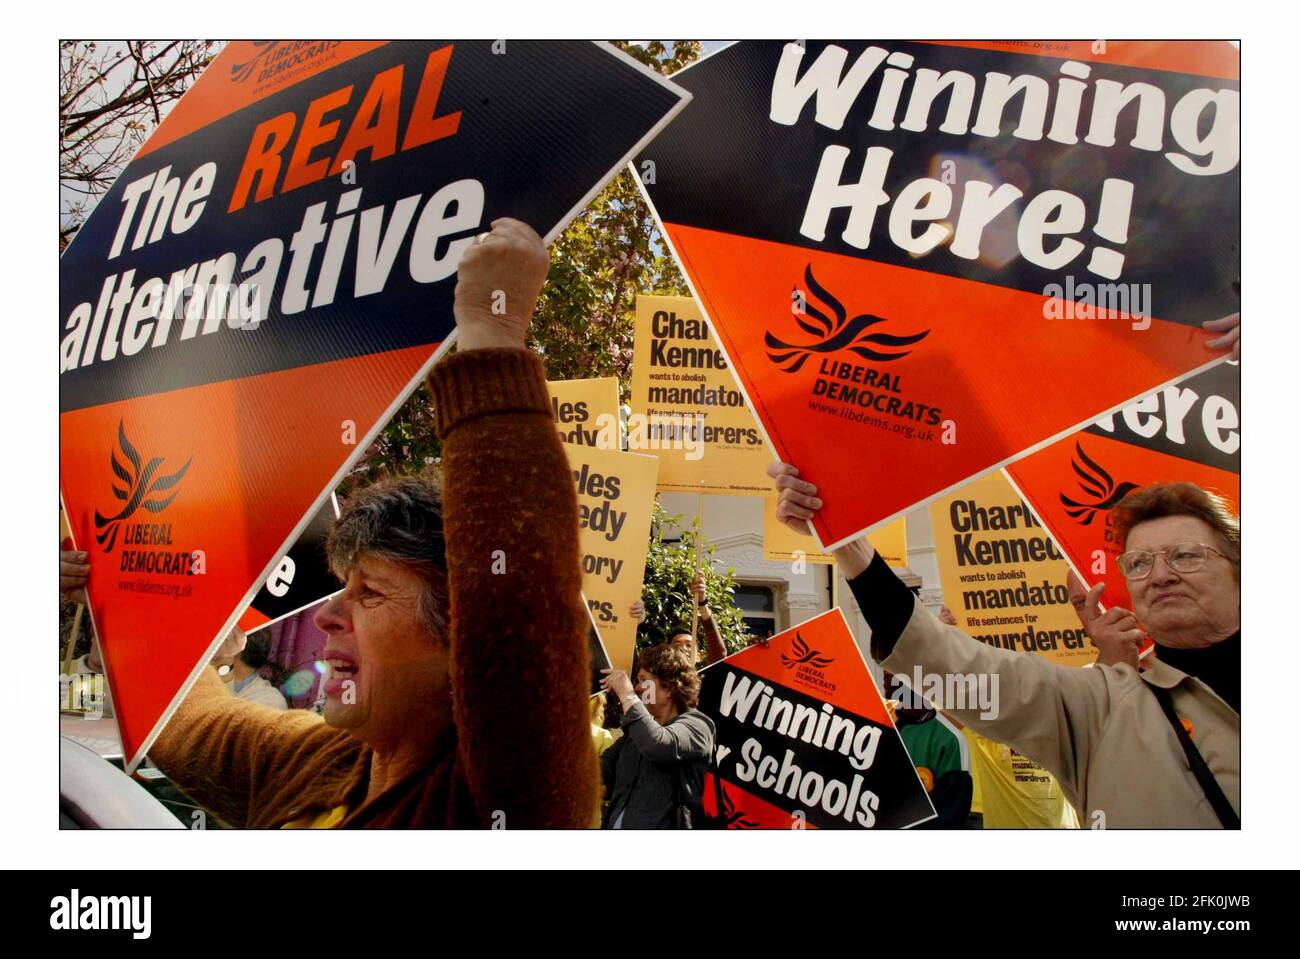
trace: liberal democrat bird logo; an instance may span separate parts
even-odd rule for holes
[[[808,263],[805,269],[805,282],[810,292],[834,313],[834,320],[809,302],[804,302],[802,312],[794,315],[795,321],[804,331],[818,338],[816,342],[808,344],[787,344],[769,332],[765,333],[765,344],[769,349],[768,358],[788,373],[797,372],[812,354],[832,354],[845,349],[867,360],[882,362],[900,359],[910,354],[911,350],[898,348],[912,346],[926,337],[930,330],[908,335],[897,335],[881,332],[865,332],[874,326],[886,322],[885,318],[869,314],[860,314],[849,319],[844,305],[817,282]]]
[[[267,41],[254,41],[254,46],[259,48],[259,52],[251,59],[242,63],[233,64],[231,68],[231,81],[239,84],[249,78],[260,63],[264,62],[270,53],[279,45],[281,41]]]
[[[834,658],[821,655],[819,650],[811,649],[802,638],[801,634],[797,632],[795,641],[792,645],[792,655],[788,653],[781,653],[782,664],[788,669],[792,669],[797,666],[806,664],[818,668],[823,668],[834,662]]]
[[[722,828],[733,829],[751,829],[759,827],[760,823],[747,818],[743,810],[738,810],[730,794],[710,779],[717,773],[709,773],[705,786],[706,791],[712,785],[716,795],[721,801],[721,807],[717,812],[716,818]]]
[[[1083,525],[1089,525],[1097,514],[1107,512],[1133,490],[1138,488],[1137,484],[1126,482],[1116,484],[1110,474],[1084,452],[1080,443],[1076,442],[1076,455],[1071,464],[1080,481],[1080,487],[1093,501],[1078,502],[1060,493],[1060,500],[1066,508],[1066,514]]]
[[[152,513],[162,512],[178,495],[179,489],[168,496],[158,497],[152,494],[164,493],[176,486],[183,477],[192,461],[188,460],[179,470],[168,475],[154,476],[164,461],[162,457],[153,457],[142,469],[140,455],[125,436],[123,421],[119,420],[118,445],[130,468],[120,463],[116,449],[110,453],[110,464],[114,473],[123,485],[113,484],[112,490],[114,497],[126,504],[116,516],[105,517],[95,510],[95,525],[100,531],[96,537],[97,542],[109,553],[114,547],[119,525],[141,507]]]

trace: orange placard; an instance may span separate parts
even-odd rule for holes
[[[766,467],[773,457],[763,444],[762,434],[718,348],[716,339],[692,297],[637,295],[628,441],[629,449],[652,453],[660,458],[659,490],[717,495],[760,495],[771,490]]]
[[[960,629],[985,644],[1012,651],[1038,654],[1060,665],[1079,666],[1094,663],[1097,655],[1071,603],[1067,582],[1069,567],[1057,544],[1000,470],[979,478],[929,504],[936,556],[945,603],[953,614]]]
[[[558,433],[563,442],[614,450],[622,449],[619,409],[619,386],[616,376],[575,380],[548,381],[547,386]]]
[[[593,621],[613,665],[626,671],[632,668],[638,623],[630,617],[629,608],[641,598],[655,499],[655,487],[659,466],[657,457],[572,443],[564,446],[577,490],[583,591]]]
[[[1225,497],[1237,513],[1240,509],[1240,370],[1235,364],[1225,364],[1141,398],[1114,414],[1009,466],[1005,471],[1060,544],[1082,580],[1089,585],[1104,581],[1103,606],[1133,606],[1116,561],[1124,546],[1116,538],[1111,509],[1130,492],[1154,483],[1188,481]]]

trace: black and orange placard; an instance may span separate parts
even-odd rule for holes
[[[822,490],[815,532],[826,549],[1077,428],[1139,395],[1221,360],[1199,323],[1239,310],[1238,56],[1228,43],[1019,42],[970,44],[878,41],[760,42],[733,44],[673,76],[695,96],[690,108],[636,159],[635,169],[696,296],[774,450]]]
[[[90,598],[129,764],[133,768],[217,643],[352,463],[450,342],[456,265],[463,250],[499,216],[524,220],[550,241],[685,99],[681,91],[607,44],[515,42],[257,42],[231,42],[183,97],[109,190],[62,257],[60,280],[61,490],[76,543],[91,552]]]
[[[699,706],[717,726],[717,765],[721,788],[721,816],[730,828],[906,828],[933,818],[935,811],[888,713],[841,611],[836,608],[705,668]],[[718,792],[711,773],[704,784],[705,812],[719,816]]]
[[[1008,466],[1006,472],[1058,542],[1085,583],[1105,582],[1102,605],[1133,608],[1124,580],[1115,562],[1123,547],[1116,537],[1110,509],[1133,490],[1155,483],[1189,481],[1224,497],[1240,512],[1240,370],[1236,364],[1224,364],[1139,399],[1086,428]]]
[[[328,533],[339,514],[337,498],[331,495],[310,521],[291,547],[274,565],[237,624],[247,633],[264,628],[303,610],[338,592],[343,587],[329,566],[326,549]]]

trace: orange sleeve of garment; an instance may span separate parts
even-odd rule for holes
[[[281,796],[287,775],[308,761],[319,758],[324,746],[341,735],[325,726],[320,717],[306,710],[280,710],[240,700],[228,691],[214,670],[205,667],[195,684],[149,750],[148,756],[184,793],[232,827],[248,827],[260,810],[283,804]]]
[[[587,614],[582,601],[576,494],[567,459],[556,432],[540,359],[525,350],[488,349],[455,353],[438,364],[429,378],[443,449],[444,522],[450,598],[453,706],[462,767],[486,825],[504,815],[504,828],[583,828],[591,826],[597,806],[599,771],[591,739],[588,699],[590,679]]]

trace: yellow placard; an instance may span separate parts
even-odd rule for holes
[[[908,566],[906,522],[904,517],[900,517],[868,533],[867,537],[872,545],[890,567],[903,568]]]
[[[566,449],[578,496],[584,594],[613,666],[630,671],[638,624],[628,615],[631,605],[641,598],[659,465],[656,457],[566,443]]]
[[[1097,656],[1070,603],[1067,586],[1068,566],[1061,552],[1001,472],[995,471],[930,504],[936,554],[945,601],[963,631],[983,642],[1006,649],[1040,654],[1059,664],[1081,666],[1093,662]]]
[[[777,520],[776,511],[777,501],[776,497],[764,497],[764,560],[779,562],[790,562],[796,559],[795,551],[801,551],[804,562],[829,564],[834,561],[830,555],[819,550],[814,539],[809,535],[801,535]],[[907,566],[907,547],[905,518],[899,518],[869,533],[868,538],[873,546],[891,567],[902,568]]]
[[[659,486],[661,490],[729,495],[764,495],[772,489],[764,468],[773,459],[766,449],[762,432],[693,297],[643,296],[637,297],[631,396],[632,415],[629,422],[629,449],[658,455],[661,463]]]
[[[553,413],[561,440],[567,443],[616,450],[621,448],[619,416],[619,386],[616,376],[575,380],[551,381],[547,383]]]

